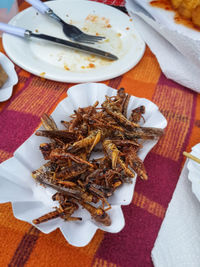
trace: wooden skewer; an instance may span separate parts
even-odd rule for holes
[[[183,155],[186,156],[186,157],[191,159],[200,164],[200,159],[194,156],[189,153],[185,152],[183,152]]]

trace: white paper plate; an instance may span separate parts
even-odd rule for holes
[[[189,179],[192,183],[192,190],[193,192],[196,196],[199,201],[200,201],[200,164],[191,159],[188,159],[188,162],[187,167],[189,171],[188,177]],[[192,149],[191,154],[196,157],[199,158],[200,158],[200,144],[196,144]]]
[[[15,70],[14,65],[3,53],[0,53],[0,63],[7,74],[8,75],[8,79],[4,85],[0,88],[0,102],[2,102],[8,100],[11,96],[13,91],[13,87],[18,81],[18,77]]]
[[[31,172],[41,166],[45,162],[39,150],[40,143],[50,140],[43,137],[38,137],[33,134],[22,146],[18,148],[13,157],[0,165],[0,203],[11,201],[13,206],[13,212],[15,217],[21,220],[28,222],[32,225],[32,220],[50,211],[55,207],[55,203],[51,198],[55,190],[49,188],[45,188],[36,183],[31,176]],[[132,184],[125,184],[117,190],[113,196],[108,201],[112,205],[112,209],[108,211],[111,218],[112,224],[108,227],[98,224],[90,218],[88,212],[82,209],[78,210],[75,215],[80,216],[84,219],[80,222],[65,222],[59,218],[50,221],[36,226],[40,230],[44,233],[48,233],[59,227],[64,236],[69,243],[75,246],[84,246],[90,241],[98,228],[108,232],[115,233],[120,231],[125,226],[124,217],[121,209],[121,205],[128,205],[132,200],[136,178]],[[103,84],[97,83],[92,83],[88,84],[81,84],[71,87],[68,91],[68,97],[59,103],[52,115],[59,128],[63,128],[60,121],[67,118],[79,107],[85,107],[94,104],[98,99],[101,104],[105,99],[105,95],[116,95],[117,91]],[[132,96],[128,108],[128,115],[130,115],[132,109],[141,105],[146,106],[146,111],[144,117],[146,122],[142,125],[154,127],[165,128],[167,123],[163,115],[159,112],[158,107],[149,100]],[[143,161],[147,154],[157,142],[155,141],[147,141],[138,154]]]
[[[44,77],[52,80],[64,82],[87,82],[107,80],[118,76],[126,72],[135,66],[139,61],[143,55],[145,48],[144,42],[134,28],[133,24],[129,16],[113,7],[96,2],[79,0],[58,0],[56,1],[47,2],[47,5],[52,8],[55,12],[68,23],[72,23],[87,32],[93,34],[98,34],[107,37],[107,39],[98,44],[92,45],[98,48],[110,52],[118,56],[119,59],[115,61],[110,61],[79,52],[38,39],[26,40],[22,38],[15,37],[8,34],[3,34],[3,45],[6,52],[11,59],[18,65],[24,69],[36,75]],[[46,16],[40,14],[31,7],[21,12],[10,21],[11,24],[40,33],[56,36],[60,38],[67,39],[62,31],[62,27],[56,22]]]

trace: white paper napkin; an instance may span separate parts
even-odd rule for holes
[[[167,78],[171,79],[182,85],[187,87],[199,93],[200,91],[200,84],[199,80],[200,74],[200,32],[197,32],[182,25],[176,25],[173,19],[174,13],[154,7],[154,8],[149,5],[150,0],[126,0],[126,8],[128,12],[133,18],[133,22],[136,28],[146,43],[147,43],[151,50],[155,55],[163,72]]]
[[[152,252],[152,259],[155,267],[200,267],[200,203],[192,192],[191,187],[191,183],[188,179],[188,171],[186,166],[187,161],[183,169],[181,174],[176,188],[171,201],[168,208]]]

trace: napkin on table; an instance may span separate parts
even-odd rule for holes
[[[186,166],[187,161],[183,169],[181,174],[176,188],[171,201],[168,208],[163,222],[157,238],[152,251],[152,259],[155,267],[200,267],[200,203],[192,192],[191,183],[188,179],[188,171]]]
[[[150,0],[126,0],[126,8],[128,12],[133,18],[133,22],[136,28],[153,53],[154,53],[163,72],[167,78],[171,79],[182,85],[187,87],[199,93],[200,91],[200,84],[199,80],[200,74],[200,32],[187,28],[182,25],[176,25],[173,20],[174,13],[156,8],[149,5]]]

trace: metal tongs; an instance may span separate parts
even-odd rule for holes
[[[54,13],[52,9],[51,9],[45,4],[39,0],[24,0],[30,4],[41,13],[47,15],[58,22],[62,25],[64,34],[70,39],[77,42],[88,43],[94,44],[94,43],[99,41],[103,39],[105,39],[105,37],[93,35],[90,35],[85,33],[75,26],[67,23],[60,18],[59,16]]]

